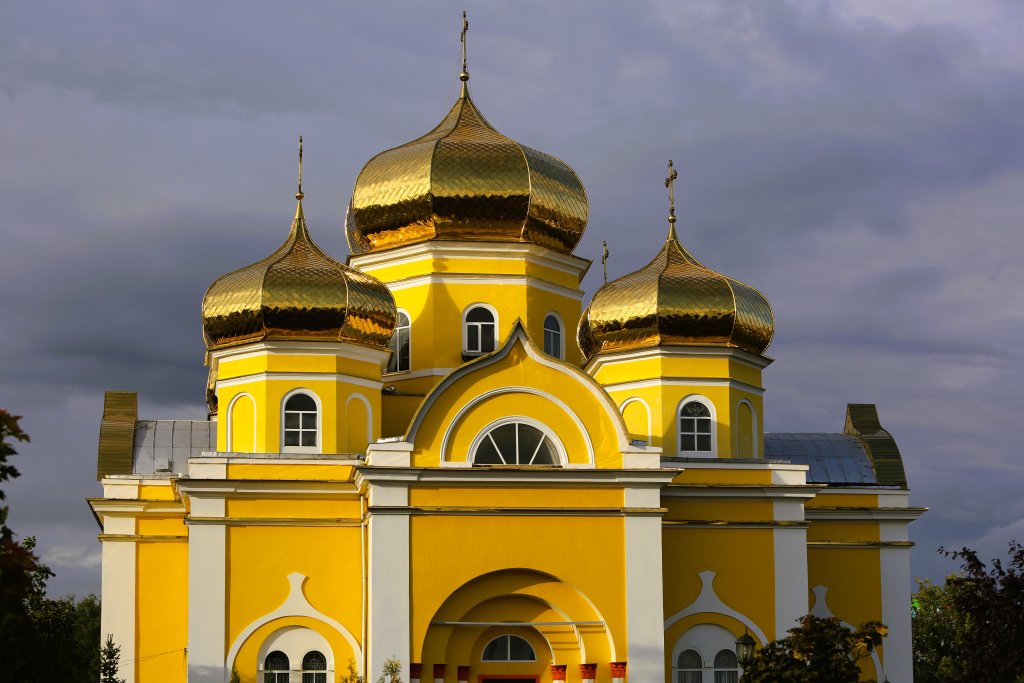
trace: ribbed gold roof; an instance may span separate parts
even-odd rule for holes
[[[261,340],[305,340],[346,341],[384,349],[387,345],[396,322],[396,305],[388,288],[376,278],[347,267],[324,253],[309,236],[299,193],[295,216],[288,237],[280,247],[269,256],[254,264],[220,277],[207,290],[203,303],[203,328],[208,350]]]
[[[574,171],[561,160],[515,142],[498,132],[481,114],[469,96],[465,71],[461,96],[441,123],[427,134],[401,146],[378,154],[365,165],[356,181],[347,217],[347,236],[352,253],[357,254],[431,240],[532,242],[569,254],[583,235],[587,223],[588,203],[584,187]]]
[[[718,273],[702,265],[678,241],[673,227],[663,247],[651,262],[637,271],[608,283],[599,289],[581,319],[578,330],[578,342],[587,361],[596,353],[618,351],[665,345],[719,345],[739,348],[760,355],[769,344],[774,332],[773,314],[769,303],[759,291],[748,285]]]

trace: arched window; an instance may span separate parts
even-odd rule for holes
[[[490,641],[484,649],[481,659],[485,662],[536,662],[536,655],[530,643],[521,637],[509,634],[496,637]]]
[[[289,683],[289,658],[282,652],[276,650],[268,653],[264,661],[264,666],[263,683]]]
[[[321,652],[314,650],[309,652],[303,657],[301,683],[327,683],[327,664],[326,659]]]
[[[540,429],[524,422],[510,421],[494,427],[478,438],[472,457],[473,465],[552,465],[560,462],[557,447],[550,437]]]
[[[303,393],[296,393],[287,399],[284,409],[284,447],[296,449],[315,449],[318,444],[317,438],[318,432],[318,410],[316,402],[310,395]]]
[[[406,313],[399,311],[397,317],[396,327],[389,344],[391,353],[387,369],[387,373],[404,372],[410,370],[410,342],[411,326],[409,317]]]
[[[701,656],[696,650],[689,649],[683,651],[679,656],[677,661],[678,683],[702,683],[702,678],[703,662]]]
[[[697,400],[691,400],[686,402],[681,406],[679,414],[679,449],[682,454],[711,455],[713,451],[712,444],[712,436],[713,422],[711,412],[707,405]]]
[[[477,305],[468,310],[465,315],[464,346],[464,353],[468,355],[478,355],[494,351],[496,346],[496,323],[495,314],[485,306]]]
[[[738,683],[739,677],[738,664],[736,655],[734,651],[729,649],[723,649],[716,654],[714,662],[714,683]]]
[[[548,355],[561,359],[563,357],[562,348],[562,324],[554,314],[550,314],[545,317],[543,332],[544,338],[544,352]]]

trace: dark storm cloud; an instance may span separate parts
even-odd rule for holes
[[[863,2],[661,2],[600,4],[580,1],[470,5],[470,70],[475,101],[500,131],[570,162],[588,187],[592,220],[577,253],[594,259],[609,240],[612,277],[636,269],[656,252],[665,230],[664,168],[671,156],[680,170],[680,232],[687,246],[708,265],[758,286],[773,303],[778,325],[768,374],[767,425],[771,430],[840,430],[847,401],[874,401],[903,450],[916,502],[935,509],[915,526],[914,571],[938,578],[953,567],[932,552],[940,544],[975,543],[991,552],[1024,527],[1011,432],[1022,371],[1013,354],[1024,329],[1021,217],[1024,212],[1024,73],[1011,50],[1024,23],[1019,10],[994,2],[952,9]],[[94,494],[95,439],[104,388],[138,389],[144,417],[202,417],[205,374],[199,315],[201,296],[214,277],[265,256],[285,237],[293,210],[295,136],[306,135],[306,210],[315,239],[336,258],[344,258],[343,216],[355,175],[370,155],[430,130],[455,97],[460,5],[428,3],[75,3],[55,1],[0,8],[0,203],[4,208],[0,279],[6,302],[0,334],[0,404],[24,415],[33,443],[22,448],[24,478],[11,488],[13,524],[20,533],[35,533],[58,573],[57,590],[82,592],[98,588],[95,525],[80,498]],[[590,292],[601,283],[598,265],[584,283]]]

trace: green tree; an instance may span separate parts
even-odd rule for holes
[[[356,663],[354,659],[350,658],[347,664],[347,674],[343,675],[339,678],[339,683],[364,683],[364,676],[357,674]]]
[[[383,671],[377,680],[377,683],[402,683],[401,672],[401,662],[396,658],[392,657],[385,660],[383,667]]]
[[[961,572],[948,578],[947,584],[953,608],[969,620],[970,628],[964,630],[961,649],[957,654],[961,657],[965,669],[964,678],[949,680],[980,681],[1024,681],[1024,547],[1012,540],[1009,544],[1009,557],[1005,563],[999,558],[993,559],[990,566],[980,560],[975,551],[965,547],[958,551],[950,551],[940,548],[940,552],[962,562]]]
[[[120,647],[114,643],[113,634],[108,634],[102,648],[100,658],[100,679],[101,683],[124,683],[124,680],[117,677],[118,671],[120,666],[119,662],[120,656]]]
[[[821,619],[808,614],[800,619],[800,625],[789,630],[789,636],[769,643],[756,654],[752,663],[745,668],[742,683],[857,683],[860,679],[860,670],[856,662],[870,654],[881,643],[887,628],[879,622],[868,622],[853,630],[845,626],[835,617]]]
[[[959,683],[973,680],[968,674],[964,658],[964,649],[968,631],[972,628],[971,616],[957,608],[955,597],[957,586],[954,581],[957,575],[948,576],[944,585],[937,585],[925,580],[918,580],[918,588],[912,602],[913,655],[914,675],[916,683]]]
[[[31,551],[34,546],[16,542],[12,531],[6,524],[9,512],[9,507],[5,505],[0,508],[0,645],[7,641],[5,636],[24,627],[27,620],[25,600],[32,590],[35,573],[39,570],[38,560]],[[19,423],[20,418],[0,409],[0,484],[20,476],[18,470],[8,463],[8,459],[17,454],[14,441],[28,442],[30,437],[21,430]],[[0,502],[6,499],[4,491],[0,488]]]

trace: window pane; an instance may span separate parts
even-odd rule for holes
[[[293,413],[285,412],[285,428],[287,429],[298,428],[300,425],[300,418],[298,413]]]
[[[714,675],[714,683],[738,683],[738,671],[716,671]]]
[[[303,659],[302,667],[304,670],[315,671],[327,671],[326,660],[323,654],[314,650],[306,654]]]
[[[735,652],[729,649],[724,649],[717,652],[714,662],[715,669],[724,668],[722,669],[736,668],[738,664],[737,658]]]
[[[710,412],[707,407],[700,403],[695,401],[691,401],[683,406],[681,413],[683,415],[697,417],[710,417]]]
[[[480,351],[479,336],[479,326],[475,325],[469,325],[467,328],[467,351]]]
[[[493,351],[495,347],[495,335],[494,324],[489,325],[484,325],[481,327],[482,339],[481,351],[488,352]]]
[[[685,435],[685,434],[681,436],[682,444],[681,449],[684,451],[694,451],[696,448],[695,437],[692,435]]]
[[[499,426],[490,432],[490,434],[504,459],[508,463],[516,463],[516,424],[512,423]]]
[[[302,413],[301,416],[301,425],[303,429],[316,429],[316,413]]]
[[[679,683],[702,683],[702,672],[698,670],[699,671],[679,671]]]
[[[492,313],[484,307],[476,307],[469,311],[466,317],[466,322],[487,323],[493,323],[494,319]]]
[[[512,635],[509,638],[509,650],[510,660],[515,661],[533,661],[536,659],[534,651],[531,645],[524,639],[518,636]]]
[[[287,656],[281,651],[271,651],[266,657],[264,663],[264,669],[270,671],[288,670],[289,666],[289,661]]]
[[[703,664],[702,659],[697,651],[690,649],[682,652],[679,657],[677,664],[677,668],[682,669],[703,669]]]
[[[711,430],[711,423],[710,419],[695,419],[697,429],[695,430],[699,433],[710,434]]]
[[[398,314],[396,323],[397,327],[406,327],[410,325],[410,319],[405,313],[399,312]]]
[[[290,410],[309,411],[316,411],[316,404],[312,397],[306,394],[296,394],[288,399],[285,407],[286,411]]]
[[[697,451],[711,451],[711,439],[710,435],[697,435]]]
[[[300,444],[299,431],[285,431],[285,446],[299,446]]]
[[[483,652],[482,657],[482,661],[507,661],[508,657],[508,636],[499,636],[488,643]]]
[[[302,442],[302,446],[316,446],[316,431],[303,431],[301,440]]]
[[[543,433],[529,425],[523,424],[518,424],[519,432],[518,455],[517,460],[518,464],[528,464],[543,439]]]
[[[531,464],[536,465],[552,465],[557,463],[555,452],[550,440],[545,436],[542,441],[534,456]]]
[[[490,438],[485,435],[477,449],[474,459],[474,464],[503,464]]]
[[[681,421],[681,431],[688,433],[694,433],[696,428],[696,420],[692,418],[682,418]]]

